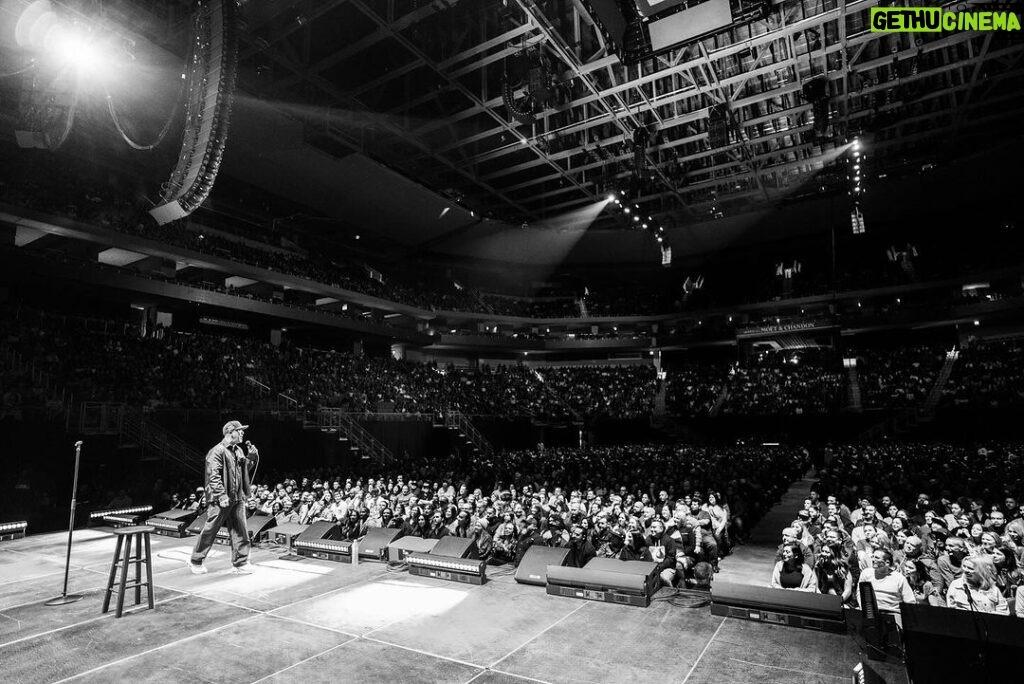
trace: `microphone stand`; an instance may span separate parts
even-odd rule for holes
[[[48,601],[43,605],[50,606],[55,606],[64,605],[82,600],[83,594],[67,594],[72,539],[76,505],[77,484],[81,449],[83,442],[80,440],[75,443],[75,461],[73,485],[70,513],[66,559],[63,589],[61,596]]]

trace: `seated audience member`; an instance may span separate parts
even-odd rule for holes
[[[507,522],[498,526],[493,542],[491,554],[488,559],[488,563],[497,565],[498,564],[511,563],[515,561],[518,541],[516,534],[516,528],[514,523]]]
[[[429,527],[426,531],[424,537],[430,539],[440,539],[450,534],[450,527],[445,524],[442,514],[435,511],[430,520]],[[466,526],[468,530],[468,512],[465,519],[466,521]]]
[[[921,560],[906,558],[900,565],[900,570],[909,584],[918,604],[940,606],[944,603],[939,597],[929,576],[928,571]]]
[[[476,543],[480,559],[487,561],[490,557],[493,547],[494,539],[487,529],[484,519],[478,519],[473,523],[471,537]]]
[[[645,541],[651,558],[656,564],[663,586],[673,586],[676,578],[676,548],[675,541],[670,534],[666,534],[664,524],[660,519],[656,519],[651,523],[650,532]]]
[[[694,566],[692,578],[688,577],[685,579],[687,588],[705,590],[710,590],[715,571],[711,564],[705,561],[700,561]]]
[[[1007,548],[1011,549],[1016,557],[1018,566],[1024,567],[1024,520],[1017,518],[1006,525],[1006,533],[1003,538],[1003,542]]]
[[[697,538],[697,533],[693,528],[686,526],[681,518],[678,516],[673,518],[674,526],[671,534],[676,546],[676,568],[678,577],[689,577],[693,569],[699,561],[700,548]]]
[[[946,603],[949,608],[1007,615],[1009,611],[1007,601],[996,585],[996,576],[995,567],[991,559],[987,555],[964,558],[962,565],[962,576],[954,580],[950,585],[946,595]]]
[[[424,538],[429,538],[430,530],[430,525],[427,517],[422,514],[414,514],[408,526],[405,536],[414,536]]]
[[[470,513],[466,510],[461,510],[456,519],[448,528],[448,535],[465,538],[472,536],[471,519]]]
[[[596,556],[596,551],[592,543],[588,540],[583,527],[579,525],[573,525],[571,529],[566,565],[570,567],[582,568],[592,559]]]
[[[785,589],[812,590],[812,584],[814,575],[812,569],[804,563],[804,554],[799,544],[795,542],[788,542],[783,545],[781,553],[782,559],[776,563],[772,574],[771,587]]]
[[[894,559],[890,550],[883,548],[878,548],[873,551],[871,558],[871,566],[863,570],[860,576],[859,583],[869,583],[873,586],[878,609],[899,615],[899,603],[916,603],[916,598],[912,589],[904,576],[900,573],[894,571],[892,565]]]
[[[985,553],[983,539],[985,532],[983,525],[978,522],[974,522],[968,528],[968,533],[965,539],[969,550],[969,555],[976,556]]]
[[[597,550],[597,556],[603,558],[610,558],[621,559],[625,541],[625,536],[621,529],[615,528],[609,528],[607,539]]]
[[[708,512],[711,522],[711,531],[721,555],[728,555],[729,551],[728,529],[729,525],[729,509],[728,504],[724,502],[716,492],[709,492],[706,505],[702,508]]]
[[[960,577],[962,573],[962,562],[968,555],[967,543],[960,537],[949,537],[945,543],[945,550],[937,559],[936,564],[938,569],[940,583],[935,588],[944,598],[949,587],[955,579]]]
[[[1006,547],[1001,547],[995,550],[993,557],[996,575],[996,586],[1011,605],[1014,600],[1017,587],[1024,583],[1024,571],[1018,566],[1012,550]]]
[[[836,595],[840,597],[844,605],[848,605],[852,602],[853,592],[853,577],[847,564],[837,557],[832,546],[824,545],[817,556],[814,567],[815,580],[813,585],[817,593]]]
[[[340,526],[341,538],[347,540],[353,540],[362,538],[366,534],[367,530],[365,525],[360,519],[358,511],[354,509],[350,509],[345,520]]]
[[[810,565],[812,565],[814,556],[810,548],[801,541],[798,536],[801,531],[796,527],[790,526],[782,529],[782,541],[777,548],[777,552],[775,558],[776,562],[782,560],[782,554],[784,549],[788,544],[795,543],[799,546],[802,558]]]
[[[299,514],[295,509],[291,498],[285,497],[281,503],[281,510],[275,517],[276,525],[291,524],[299,524]]]
[[[646,544],[646,540],[639,528],[639,525],[635,518],[629,520],[626,528],[624,532],[624,544],[620,556],[620,560],[651,560]]]

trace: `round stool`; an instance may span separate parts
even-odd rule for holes
[[[154,608],[152,577],[150,534],[156,528],[146,525],[137,525],[113,529],[117,541],[101,613],[108,612],[111,598],[115,585],[118,586],[116,617],[120,619],[122,615],[126,588],[135,588],[135,605],[141,604],[141,588],[146,585],[148,596],[148,608]],[[135,580],[128,583],[128,567],[131,563],[135,566]],[[141,567],[144,563],[146,570],[146,581],[141,580]],[[131,554],[133,536],[135,541],[135,555]],[[119,581],[115,582],[120,567]]]

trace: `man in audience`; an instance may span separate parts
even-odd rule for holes
[[[676,564],[676,544],[671,535],[666,533],[664,524],[660,519],[656,519],[651,523],[649,535],[644,539],[651,558],[656,564],[663,586],[673,586],[677,577]]]
[[[940,596],[945,596],[948,589],[954,580],[962,575],[962,562],[968,555],[968,548],[966,542],[960,537],[950,537],[945,544],[945,552],[938,557],[936,564],[939,574],[939,582],[934,586]]]
[[[899,615],[900,611],[899,604],[904,602],[914,604],[916,600],[914,593],[906,579],[901,573],[893,571],[893,554],[887,549],[879,548],[872,553],[870,566],[861,573],[859,583],[870,583],[874,589],[877,605],[880,610],[894,614]]]

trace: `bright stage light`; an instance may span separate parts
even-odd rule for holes
[[[108,61],[99,44],[89,40],[87,36],[72,29],[65,37],[56,44],[53,50],[53,54],[64,66],[76,69],[81,74],[98,75],[107,67]]]
[[[43,57],[52,60],[58,67],[76,70],[81,75],[100,75],[113,64],[113,51],[94,35],[87,24],[75,21],[54,11],[52,4],[46,0],[36,0],[23,11],[18,20],[15,30],[15,38],[19,47],[41,53]]]

